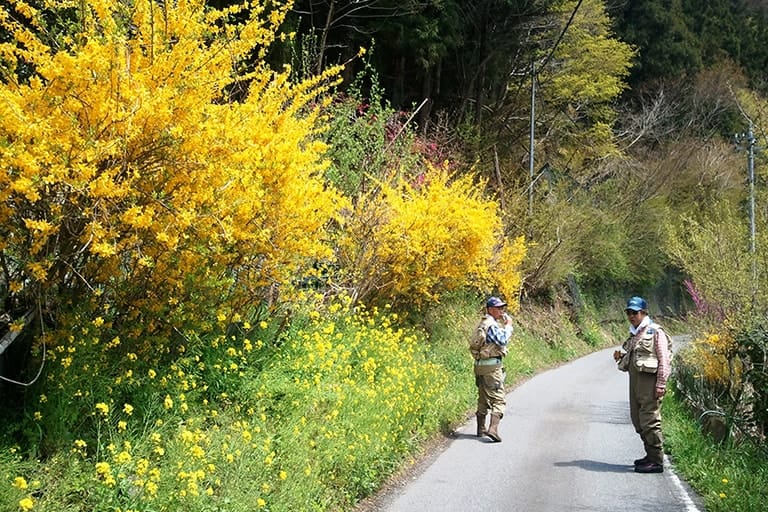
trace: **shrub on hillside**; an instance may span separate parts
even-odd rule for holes
[[[48,320],[47,342],[68,346],[70,331],[55,331],[62,315],[75,304],[85,326],[101,314],[109,318],[110,328],[121,333],[121,345],[144,357],[142,341],[218,314],[228,315],[248,303],[271,299],[274,290],[311,271],[314,260],[331,256],[325,227],[336,216],[342,199],[322,180],[324,144],[316,142],[317,111],[308,106],[327,89],[336,69],[297,85],[289,82],[289,70],[274,72],[259,60],[246,70],[248,60],[262,58],[288,8],[241,4],[216,11],[199,2],[166,3],[107,0],[81,2],[74,8],[47,2],[39,12],[22,0],[10,1],[12,16],[0,16],[0,23],[11,39],[0,44],[4,77],[0,85],[0,242],[3,263],[0,281],[5,305],[14,305],[14,316],[37,310]],[[68,31],[51,39],[50,20],[68,20],[56,29]],[[172,340],[156,338],[150,353],[162,352]]]
[[[415,305],[429,301],[439,300],[440,294],[456,289],[470,287],[485,291],[495,289],[505,296],[512,308],[516,307],[521,281],[520,265],[526,253],[524,238],[508,239],[503,235],[503,222],[496,204],[482,195],[483,186],[474,182],[470,174],[454,177],[445,169],[427,165],[425,171],[413,182],[402,178],[389,182],[380,182],[375,190],[362,195],[355,203],[354,209],[346,218],[338,245],[338,259],[341,269],[338,282],[349,288],[351,297],[365,302],[387,300]]]

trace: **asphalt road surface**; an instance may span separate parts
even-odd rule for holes
[[[451,441],[444,448],[419,465],[413,474],[369,500],[363,510],[389,512],[565,512],[569,511],[700,512],[704,510],[700,500],[677,475],[667,459],[663,474],[638,474],[633,472],[633,460],[644,455],[642,444],[629,419],[627,375],[616,370],[611,347],[531,378],[508,394],[506,413],[500,424],[501,443],[493,443],[487,438],[476,438],[474,418],[456,430]]]

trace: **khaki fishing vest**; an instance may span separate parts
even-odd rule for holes
[[[472,355],[475,360],[497,357],[505,357],[507,354],[507,348],[498,345],[494,343],[488,343],[486,339],[488,328],[496,322],[491,315],[485,315],[477,329],[470,343],[469,349]]]
[[[659,361],[655,349],[655,342],[661,327],[657,324],[653,322],[646,327],[642,333],[638,333],[634,338],[635,347],[634,348],[634,354],[632,358],[636,368],[640,371],[648,373],[657,373]]]

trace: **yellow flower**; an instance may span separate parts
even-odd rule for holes
[[[722,481],[722,483],[726,484],[730,481],[727,478],[723,478]]]
[[[174,405],[173,399],[168,395],[167,395],[164,400],[164,405],[165,409],[170,410]]]
[[[12,485],[17,488],[22,490],[27,488],[28,486],[27,482],[24,477],[16,477]]]
[[[132,415],[134,408],[133,406],[127,403],[125,403],[122,411],[128,415]]]
[[[34,501],[31,497],[27,497],[22,499],[19,501],[19,506],[22,511],[28,511],[33,509],[34,505]]]
[[[287,473],[284,471],[280,471],[279,476],[280,479],[282,480],[286,480],[287,478]]]
[[[722,499],[724,499],[728,496],[724,493],[722,491],[719,495],[719,497]]]
[[[103,416],[107,416],[109,412],[109,407],[107,404],[103,403],[99,402],[101,403],[97,403],[95,407],[97,411],[103,415]]]
[[[266,506],[266,502],[264,499],[260,498],[257,499],[257,504],[259,508],[263,508]]]

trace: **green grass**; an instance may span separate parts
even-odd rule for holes
[[[717,444],[701,431],[690,410],[679,399],[673,391],[665,397],[663,407],[663,420],[665,440],[665,448],[677,471],[697,492],[703,498],[707,512],[749,512],[768,510],[768,463],[765,454],[746,442]]]

